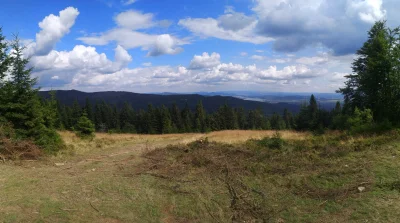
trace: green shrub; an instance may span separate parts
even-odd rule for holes
[[[273,149],[282,149],[284,145],[285,141],[281,138],[281,134],[279,132],[275,132],[273,136],[271,138],[269,137],[265,137],[262,139],[258,141],[259,146],[264,147],[270,148]]]
[[[54,154],[63,149],[67,147],[61,137],[54,129],[44,128],[35,140],[35,144],[42,148],[46,153],[50,154]]]

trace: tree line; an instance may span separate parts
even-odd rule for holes
[[[300,114],[293,114],[286,109],[281,114],[275,113],[269,116],[260,109],[251,110],[247,111],[243,108],[237,108],[229,106],[225,104],[221,106],[215,112],[209,113],[205,110],[201,101],[198,102],[196,108],[192,111],[187,104],[182,110],[175,103],[170,107],[163,106],[159,107],[155,107],[149,103],[147,110],[135,110],[131,104],[125,102],[121,109],[118,109],[116,105],[110,104],[103,101],[97,101],[94,103],[87,99],[85,105],[81,106],[76,100],[71,106],[63,105],[58,102],[57,117],[57,128],[61,129],[74,130],[78,124],[81,116],[86,116],[94,125],[97,132],[112,132],[129,133],[152,134],[184,133],[195,132],[204,132],[224,130],[233,130],[237,129],[246,130],[283,130],[287,129],[302,130],[310,130],[314,131],[319,129],[334,128],[339,128],[333,123],[337,116],[342,114],[341,104],[337,102],[336,108],[330,111],[319,108],[315,96],[311,95],[309,103],[303,104]]]

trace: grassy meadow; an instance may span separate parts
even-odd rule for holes
[[[56,156],[43,157],[37,160],[6,161],[0,164],[0,222],[400,222],[400,134],[395,132],[365,137],[352,137],[335,131],[319,136],[306,133],[283,131],[278,135],[273,131],[223,131],[205,134],[140,135],[130,134],[96,134],[96,138],[91,141],[80,139],[70,132],[60,132],[68,147]]]

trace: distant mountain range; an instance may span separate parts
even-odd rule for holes
[[[239,98],[245,100],[273,103],[287,103],[299,105],[309,101],[310,96],[313,94],[316,98],[321,107],[328,110],[333,109],[337,101],[343,102],[343,95],[336,93],[305,93],[285,92],[269,92],[247,91],[219,91],[217,92],[195,92],[192,94],[197,94],[205,96],[229,96]],[[161,93],[156,93],[154,94],[169,95],[175,95],[178,93],[165,92]]]
[[[259,108],[263,110],[265,114],[282,113],[285,108],[294,113],[298,113],[300,106],[294,103],[278,102],[272,103],[252,100],[246,100],[239,98],[239,96],[204,95],[196,94],[177,94],[173,93],[153,94],[145,94],[126,92],[119,92],[113,91],[88,93],[75,90],[56,90],[56,96],[60,103],[71,106],[76,99],[81,106],[84,106],[87,97],[93,105],[95,102],[104,100],[107,103],[114,104],[118,107],[121,108],[125,102],[131,103],[134,109],[147,109],[148,104],[151,104],[157,107],[162,105],[171,106],[174,102],[182,109],[187,103],[190,108],[194,110],[197,103],[201,100],[205,109],[209,112],[216,111],[218,108],[226,103],[232,107],[242,107],[246,110],[251,110]],[[45,98],[49,97],[49,91],[39,91],[40,95]]]

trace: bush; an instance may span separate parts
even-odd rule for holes
[[[66,146],[60,135],[54,130],[52,129],[45,128],[35,141],[35,144],[39,146],[44,149],[45,152],[49,154],[54,154],[61,150],[62,149],[66,148]]]
[[[94,137],[95,127],[93,123],[87,118],[87,116],[86,112],[84,112],[78,121],[76,127],[75,126],[76,134],[77,136],[83,139],[93,139]]]
[[[281,134],[279,132],[275,132],[273,136],[271,138],[269,137],[265,137],[262,139],[258,141],[258,143],[260,146],[269,148],[274,149],[282,149],[284,145],[285,141],[281,138]]]

